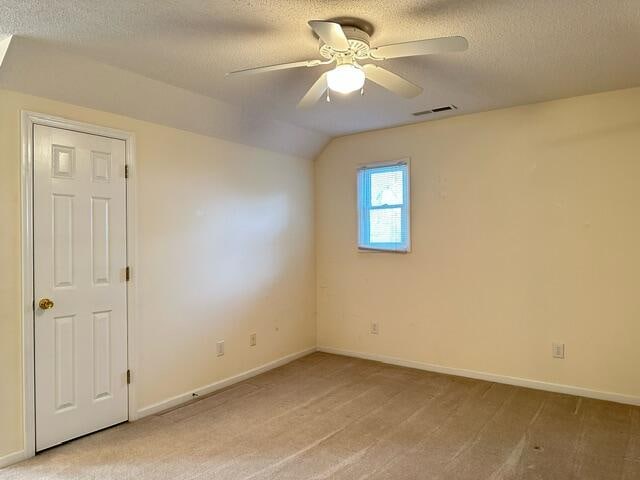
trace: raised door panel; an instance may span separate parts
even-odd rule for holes
[[[91,198],[91,220],[92,242],[91,260],[92,270],[92,277],[94,285],[104,285],[109,283],[110,278],[110,255],[109,200],[108,198]]]
[[[54,194],[52,197],[52,213],[53,237],[52,241],[53,251],[52,259],[53,265],[53,284],[55,288],[65,287],[69,287],[73,285],[74,254],[73,243],[74,217],[74,197],[70,195],[64,195]]]
[[[112,362],[111,355],[111,311],[93,313],[93,373],[94,383],[93,400],[102,400],[112,395],[111,380],[111,366]]]
[[[54,332],[54,352],[55,376],[54,380],[55,394],[55,411],[58,412],[77,407],[76,400],[77,358],[76,317],[72,316],[56,317],[54,320],[55,325]]]
[[[109,153],[93,151],[91,153],[92,177],[93,182],[109,182],[111,178],[111,154]]]

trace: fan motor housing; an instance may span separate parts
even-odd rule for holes
[[[349,56],[358,59],[368,58],[370,37],[367,33],[357,27],[349,26],[341,26],[349,42],[350,47],[348,51],[339,51],[334,49],[330,46],[321,41],[319,51],[321,56],[328,59],[332,59],[336,57],[342,57]]]

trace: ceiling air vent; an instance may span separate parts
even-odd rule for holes
[[[443,112],[453,110],[457,110],[457,107],[455,105],[451,104],[446,106],[438,107],[428,110],[421,111],[417,112],[415,112],[411,115],[416,116],[421,116],[430,114]]]

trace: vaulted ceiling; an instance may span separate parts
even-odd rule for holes
[[[14,34],[48,48],[56,48],[239,106],[243,111],[273,118],[331,136],[423,120],[411,113],[453,103],[459,108],[453,115],[640,85],[640,5],[638,0],[316,0],[170,0],[55,0],[43,1],[3,0],[0,4],[0,34]],[[326,67],[305,68],[230,79],[224,73],[235,69],[296,60],[318,58],[318,42],[307,25],[308,20],[355,16],[373,25],[372,45],[460,34],[471,44],[467,52],[389,60],[384,65],[425,88],[423,94],[411,100],[399,98],[375,85],[366,85],[365,95],[335,96],[330,104],[322,102],[310,110],[298,110],[295,105]]]

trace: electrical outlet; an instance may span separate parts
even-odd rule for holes
[[[379,333],[379,325],[377,321],[372,321],[371,324],[370,329],[370,333],[376,335],[380,334]]]
[[[217,356],[223,356],[224,354],[224,341],[218,341],[216,345],[216,350]]]
[[[565,345],[561,343],[552,343],[552,354],[553,358],[564,359],[565,357]]]
[[[252,333],[251,335],[250,333],[249,345],[252,346],[256,346],[256,333]]]

